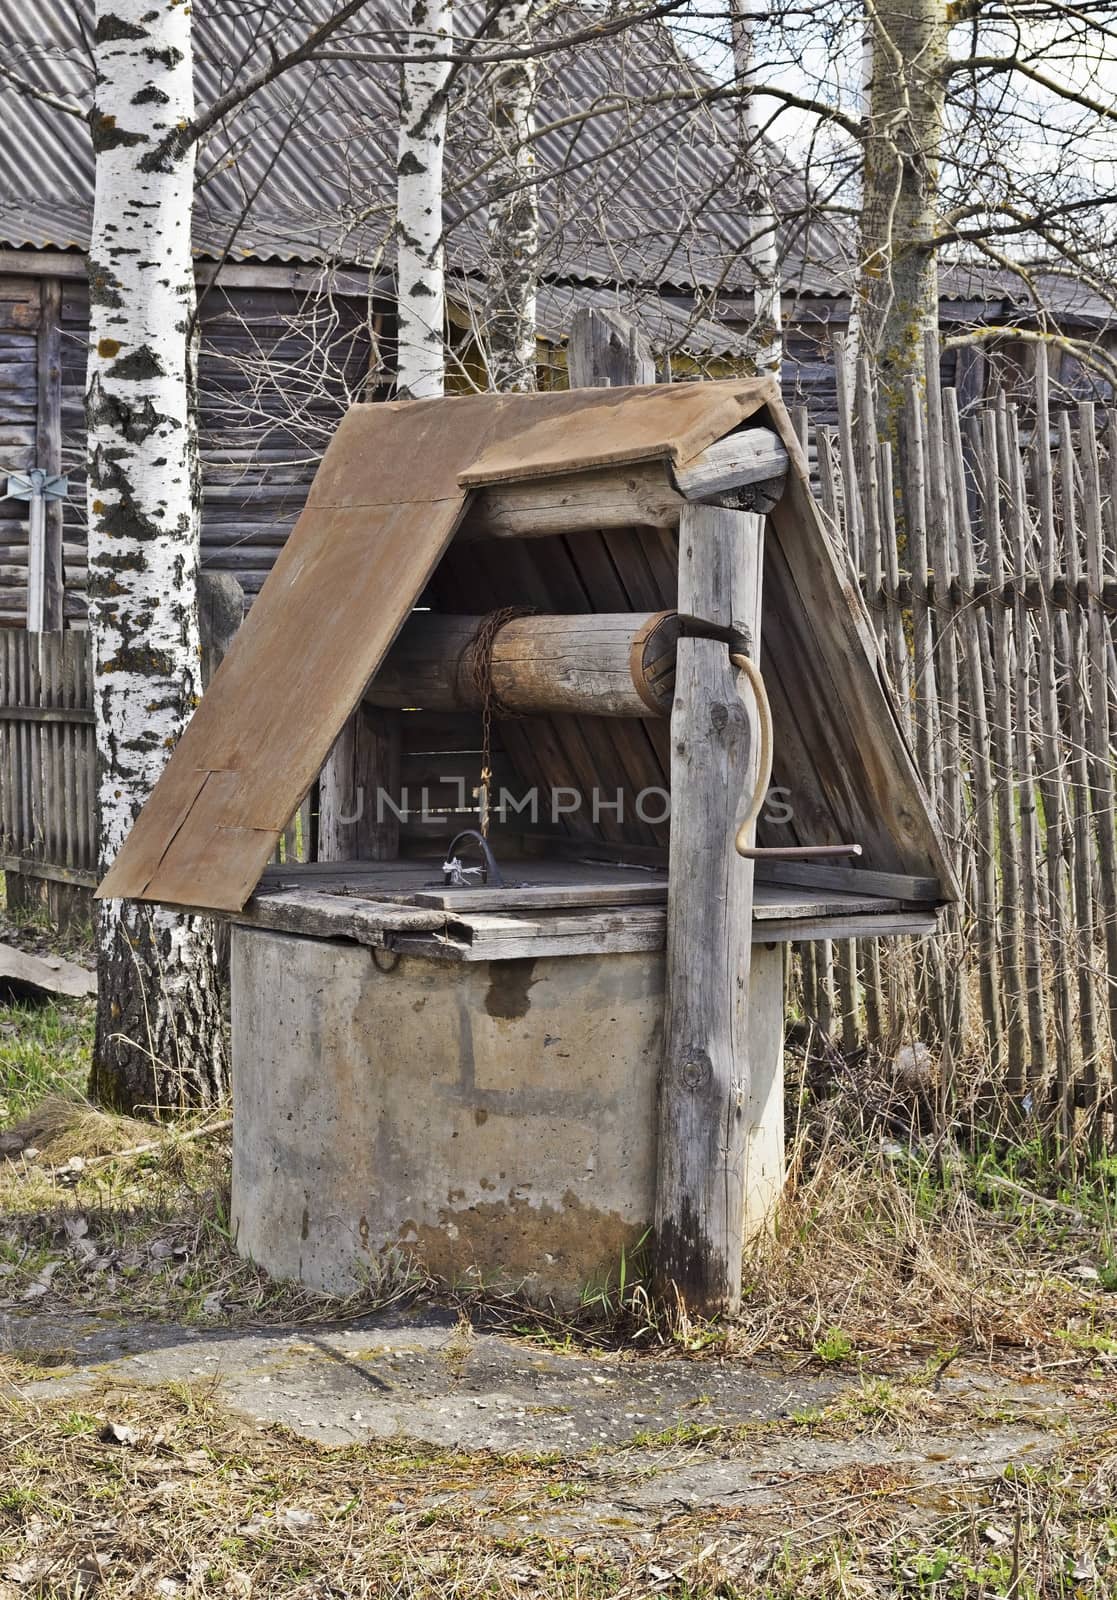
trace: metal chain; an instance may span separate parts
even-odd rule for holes
[[[533,614],[535,607],[509,606],[489,612],[482,620],[462,659],[470,657],[473,683],[482,705],[482,739],[479,818],[482,837],[488,839],[490,817],[488,798],[492,775],[491,766],[491,728],[494,713],[507,717],[517,715],[501,702],[493,687],[492,674],[493,651],[497,634],[507,623],[520,617]]]

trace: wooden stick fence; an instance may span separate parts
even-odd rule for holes
[[[851,374],[845,350],[838,349],[839,426],[814,433],[821,499],[838,541],[861,581],[885,662],[910,718],[913,746],[955,856],[964,898],[934,940],[908,950],[884,972],[876,948],[814,946],[801,952],[800,981],[804,1008],[821,1032],[847,1048],[869,1044],[889,1049],[918,1035],[937,1046],[947,1095],[959,1062],[981,1060],[980,1082],[1049,1117],[1064,1136],[1117,1111],[1117,846],[1114,763],[1117,716],[1114,621],[1117,610],[1117,416],[1103,438],[1093,403],[1054,416],[1044,349],[1038,346],[1034,400],[1025,416],[1002,394],[963,419],[954,390],[939,388],[937,344],[928,340],[926,389],[911,381],[896,440],[878,440],[871,375],[864,361]]]
[[[88,635],[82,632],[36,633],[0,629],[0,867],[11,874],[88,887],[96,881],[96,843],[93,822],[95,795],[95,749]]]

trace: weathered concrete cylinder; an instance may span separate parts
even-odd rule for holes
[[[404,958],[386,972],[365,947],[236,927],[232,950],[234,1100],[233,1213],[239,1249],[271,1273],[342,1293],[404,1256],[450,1282],[473,1279],[576,1301],[580,1287],[612,1269],[648,1226],[654,1210],[656,1076],[662,1053],[663,957],[643,954],[454,964]]]
[[[616,1281],[620,1259],[649,1229],[654,1213],[656,1089],[663,1048],[664,957],[655,952],[458,964],[386,957],[355,944],[235,927],[232,940],[233,1216],[239,1250],[276,1276],[340,1294],[409,1261],[449,1283],[479,1282],[575,1305],[584,1288]],[[745,1210],[754,1229],[770,1217],[782,1180],[782,953],[759,945],[753,956],[750,1015],[767,1071],[755,1075],[745,1112],[750,1126]]]

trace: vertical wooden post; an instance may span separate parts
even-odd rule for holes
[[[725,646],[705,639],[679,640],[671,731],[671,822],[664,1064],[660,1080],[656,1217],[656,1275],[661,1291],[675,1285],[692,1311],[710,1316],[739,1308],[745,1222],[744,1201],[752,1085],[750,1067],[749,998],[753,866],[736,854],[734,840],[738,817],[748,802],[756,749],[755,710],[747,688],[740,689]],[[679,532],[679,608],[719,623],[733,623],[756,641],[761,562],[760,518],[695,504],[684,508]]]
[[[569,387],[620,386],[656,383],[655,362],[649,342],[636,325],[619,313],[603,309],[583,307],[574,312],[568,336],[567,361]]]
[[[751,957],[748,1024],[749,1064],[743,1210],[745,1240],[773,1227],[785,1179],[784,1048],[787,944],[755,945]]]
[[[318,860],[391,860],[399,855],[399,821],[390,806],[378,804],[382,795],[397,798],[400,784],[400,713],[361,705],[346,722],[321,773],[319,791]]]
[[[40,290],[40,320],[37,354],[36,465],[52,477],[62,471],[61,282],[58,278],[43,278]],[[61,499],[40,497],[30,503],[31,514],[41,517],[41,535],[42,629],[47,632],[61,631],[64,617],[63,508]],[[29,562],[33,550],[29,545]]]
[[[242,585],[231,573],[207,572],[199,574],[198,587],[199,630],[202,655],[201,670],[203,689],[207,689],[214,674],[231,645],[244,619],[244,591]]]

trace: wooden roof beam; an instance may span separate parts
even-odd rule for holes
[[[765,513],[780,497],[789,462],[787,449],[776,433],[769,428],[757,427],[738,430],[717,441],[689,463],[673,468],[674,482],[685,500]]]
[[[533,538],[636,527],[677,529],[683,505],[698,502],[764,513],[780,498],[788,466],[788,451],[773,429],[761,427],[741,429],[726,436],[683,466],[673,467],[664,459],[491,485],[479,491],[457,536],[461,541],[488,538]]]

